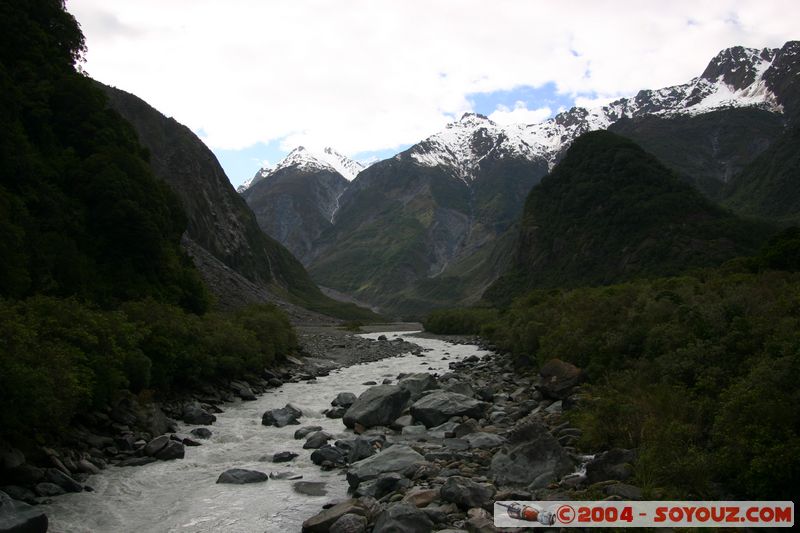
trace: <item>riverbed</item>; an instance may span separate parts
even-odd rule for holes
[[[288,383],[261,396],[256,401],[228,404],[211,427],[213,436],[198,447],[187,447],[185,459],[154,463],[139,467],[111,467],[86,481],[95,491],[60,496],[42,507],[50,519],[52,532],[200,532],[215,531],[238,532],[300,532],[302,522],[319,511],[323,504],[346,498],[347,483],[341,470],[324,472],[310,461],[311,450],[301,449],[305,441],[293,439],[294,432],[304,425],[317,425],[337,437],[352,436],[339,419],[329,419],[322,413],[339,392],[352,392],[358,395],[369,387],[368,381],[380,383],[387,377],[394,383],[398,373],[424,372],[445,373],[450,363],[472,355],[484,356],[486,352],[474,345],[456,345],[436,339],[413,337],[412,331],[363,334],[364,338],[377,339],[381,334],[389,338],[408,337],[426,350],[421,357],[410,354],[335,370],[313,382]],[[276,480],[247,485],[215,484],[218,475],[230,468],[252,469],[268,473],[290,472],[302,476],[302,481],[324,483],[324,495],[310,496],[297,492],[293,486],[298,481]],[[265,410],[281,407],[290,402],[304,411],[301,424],[279,428],[262,426],[261,416]],[[300,455],[292,462],[277,464],[271,462],[272,454],[289,450]],[[194,427],[181,424],[178,433],[187,433]]]

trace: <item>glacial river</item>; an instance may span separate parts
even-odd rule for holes
[[[340,470],[324,472],[310,461],[311,450],[302,450],[305,440],[294,440],[293,433],[303,425],[318,425],[336,437],[352,436],[339,419],[328,419],[322,413],[339,392],[352,392],[358,395],[367,388],[366,381],[380,382],[387,377],[394,381],[398,373],[423,372],[445,373],[448,369],[448,364],[474,354],[481,356],[487,353],[475,346],[450,344],[439,340],[409,337],[412,342],[432,351],[424,352],[424,357],[409,355],[339,369],[313,383],[288,383],[259,397],[257,401],[227,404],[212,427],[213,436],[199,447],[186,447],[185,459],[154,463],[140,467],[111,467],[86,481],[95,491],[60,496],[42,507],[50,519],[50,531],[58,533],[79,532],[299,532],[303,521],[321,510],[323,503],[346,498],[347,482]],[[323,482],[326,495],[311,497],[293,490],[294,481],[271,479],[267,482],[245,485],[215,484],[218,475],[229,468],[243,468],[267,472],[292,472],[303,476],[302,481]],[[269,409],[282,407],[289,402],[303,410],[302,424],[278,428],[261,426],[261,414]],[[300,455],[293,462],[276,464],[271,462],[272,453],[292,450]],[[412,332],[383,333],[389,338],[411,336]],[[194,427],[181,424],[178,431],[185,434]],[[382,333],[371,333],[362,336],[375,339]]]

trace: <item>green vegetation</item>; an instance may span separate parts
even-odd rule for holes
[[[443,309],[434,311],[430,313],[424,322],[424,327],[426,331],[434,332],[438,334],[475,334],[480,333],[483,327],[497,320],[498,316],[498,310],[491,308],[464,308],[460,309]]]
[[[0,2],[0,119],[0,362],[0,434],[12,441],[57,435],[80,411],[105,405],[121,390],[167,392],[222,378],[235,378],[258,372],[295,349],[295,336],[284,313],[271,306],[249,307],[231,315],[208,312],[210,300],[198,274],[179,244],[188,221],[172,191],[153,175],[145,152],[128,123],[106,107],[106,99],[91,80],[74,70],[85,46],[77,24],[59,0],[41,0],[33,2]]]
[[[582,366],[590,379],[580,408],[573,411],[573,422],[584,430],[583,446],[593,450],[617,446],[639,449],[635,481],[654,495],[677,497],[713,497],[721,495],[717,483],[738,496],[761,499],[783,498],[792,493],[800,472],[800,412],[795,407],[800,399],[800,387],[795,376],[800,369],[800,230],[793,228],[772,239],[757,257],[733,260],[720,268],[703,270],[681,277],[654,279],[596,288],[536,290],[520,298],[488,325],[475,319],[476,309],[434,313],[425,325],[431,331],[480,333],[523,361],[538,364],[555,357]]]
[[[255,375],[296,348],[294,333],[285,315],[273,306],[253,306],[231,314],[210,313],[200,316],[152,299],[126,303],[116,311],[101,310],[81,303],[74,298],[62,299],[44,296],[36,296],[22,301],[0,300],[0,386],[0,431],[10,439],[53,436],[68,425],[75,414],[87,409],[106,405],[124,388],[137,393],[146,389],[161,393],[184,390],[202,383]]]
[[[586,134],[575,141],[560,164],[532,190],[526,202],[514,264],[509,272],[490,288],[485,297],[497,305],[507,305],[514,296],[535,288],[604,285],[637,278],[675,275],[694,267],[716,266],[731,258],[754,252],[770,231],[765,225],[742,220],[714,205],[657,160],[632,142],[610,132],[599,131]]]

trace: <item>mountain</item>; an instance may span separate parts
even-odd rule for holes
[[[229,308],[266,300],[279,303],[294,312],[298,311],[291,304],[342,318],[363,317],[372,314],[351,304],[343,304],[326,297],[311,280],[302,265],[287,249],[264,233],[259,227],[255,217],[239,194],[235,191],[214,155],[191,130],[171,118],[167,118],[138,97],[115,88],[101,86],[108,97],[109,105],[134,127],[141,143],[148,149],[153,172],[168,184],[178,197],[188,217],[188,224],[182,245],[191,255],[221,305]]]
[[[351,180],[364,168],[361,164],[342,155],[329,147],[316,153],[301,146],[292,151],[272,169],[262,168],[251,181],[248,187],[239,191],[255,214],[259,225],[264,231],[287,247],[302,262],[307,265],[315,252],[314,244],[321,234],[332,226],[339,204],[339,199]]]
[[[607,131],[588,132],[574,142],[561,162],[531,192],[526,201],[511,269],[487,291],[487,299],[504,305],[514,296],[534,288],[606,285],[639,277],[674,275],[694,267],[716,266],[728,259],[755,251],[770,228],[743,220],[715,205],[650,154],[631,141]]]
[[[320,284],[349,294],[396,314],[416,314],[436,306],[470,303],[505,269],[516,232],[512,228],[522,212],[525,196],[560,160],[574,140],[589,131],[609,129],[634,139],[676,171],[677,177],[699,188],[706,196],[719,202],[731,193],[729,184],[783,135],[796,110],[798,42],[791,41],[780,48],[755,49],[739,47],[725,49],[711,60],[701,75],[684,84],[639,93],[595,109],[573,108],[539,124],[501,126],[480,115],[470,113],[402,153],[362,171],[342,195],[333,226],[311,244],[310,273]]]

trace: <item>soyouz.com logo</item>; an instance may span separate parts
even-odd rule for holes
[[[501,501],[494,504],[494,522],[496,527],[717,527],[794,527],[794,503],[790,501],[572,501]]]

